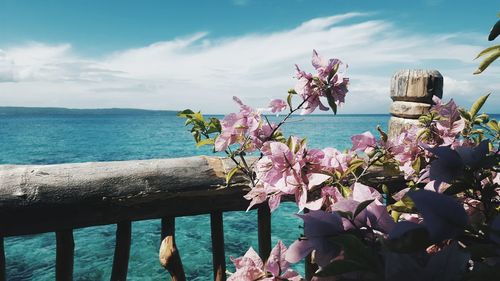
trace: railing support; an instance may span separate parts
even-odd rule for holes
[[[223,220],[223,214],[221,211],[217,211],[210,214],[211,218],[211,227],[212,249],[213,260],[214,280],[217,281],[226,281],[226,272],[225,256],[224,243]]]
[[[5,281],[6,279],[6,262],[4,248],[4,238],[2,237],[0,237],[0,281]]]
[[[271,251],[271,215],[270,210],[268,204],[264,203],[258,209],[258,236],[259,254],[262,260],[267,260]]]
[[[125,281],[127,276],[130,251],[131,241],[131,224],[130,220],[125,222],[121,222],[117,224],[116,235],[116,240],[112,271],[111,277],[111,281]]]
[[[73,229],[56,232],[56,281],[71,281],[73,277],[74,250]]]
[[[176,246],[175,239],[175,217],[166,217],[161,220],[162,243],[161,243],[159,256],[161,265],[167,269],[173,281],[185,281],[186,279],[185,274],[181,260],[179,252]]]

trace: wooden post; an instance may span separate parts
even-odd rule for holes
[[[258,231],[259,253],[260,256],[263,261],[267,260],[270,254],[271,250],[271,215],[270,210],[268,204],[264,203],[258,208]]]
[[[130,220],[125,222],[121,222],[117,224],[116,235],[116,240],[114,256],[111,278],[112,281],[124,281],[127,279],[128,265],[130,252],[131,240],[131,224]]]
[[[213,260],[214,280],[217,281],[226,281],[226,269],[225,258],[224,243],[223,220],[223,213],[219,211],[215,211],[210,214],[211,218],[211,227],[212,249]]]
[[[5,281],[6,279],[6,264],[4,248],[4,238],[2,237],[0,237],[0,281]]]
[[[419,123],[418,118],[423,114],[427,113],[432,103],[432,97],[435,96],[442,98],[443,90],[443,76],[436,70],[400,70],[392,76],[390,95],[393,102],[390,108],[391,117],[389,123],[389,128],[388,132],[389,138],[397,137],[403,128],[408,128]]]
[[[56,281],[71,281],[73,277],[74,250],[73,230],[56,231]]]
[[[166,217],[161,220],[162,241],[159,254],[160,262],[164,268],[166,268],[170,274],[173,281],[186,281],[185,274],[181,260],[180,255],[175,243],[175,217]]]

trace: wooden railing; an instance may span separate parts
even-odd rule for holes
[[[202,156],[187,158],[50,165],[0,165],[0,281],[6,279],[3,237],[50,232],[56,232],[56,280],[72,280],[74,248],[73,229],[100,225],[117,224],[116,241],[111,280],[126,280],[131,240],[131,221],[161,218],[161,238],[160,261],[175,281],[185,280],[184,270],[175,243],[175,217],[210,213],[214,280],[225,280],[225,270],[224,235],[222,213],[228,211],[246,210],[249,202],[242,197],[249,191],[248,184],[241,175],[234,176],[231,187],[225,187],[225,178],[232,165],[228,159]],[[428,111],[433,95],[442,96],[443,77],[437,71],[405,70],[395,73],[391,85],[391,97],[394,101],[390,110],[392,116],[389,123],[389,136],[396,136],[401,129],[416,124],[419,116]],[[267,258],[271,250],[271,218],[267,204],[261,204],[258,208],[258,234],[259,254],[263,259]],[[364,181],[373,186],[382,183],[392,186],[401,184],[402,177],[389,177],[374,169]],[[306,262],[306,277],[310,276],[313,267]]]
[[[241,176],[235,176],[231,187],[225,187],[225,175],[232,167],[229,160],[221,158],[200,156],[196,157],[170,159],[47,165],[0,165],[0,236],[3,237],[50,232],[56,232],[56,280],[72,280],[74,247],[73,229],[97,225],[116,224],[116,241],[111,280],[126,280],[131,239],[131,221],[161,218],[162,228],[162,240],[170,240],[170,245],[175,247],[174,233],[175,217],[203,214],[210,214],[213,252],[214,280],[225,280],[225,258],[222,214],[226,211],[246,210],[249,202],[242,197],[249,191],[248,185]],[[271,225],[269,209],[264,205],[258,208],[258,229],[259,253],[264,259],[269,255],[271,248]],[[175,280],[186,280],[179,255],[173,256],[165,265]],[[2,239],[0,246],[0,279],[5,280],[5,258]]]

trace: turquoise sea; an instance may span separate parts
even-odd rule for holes
[[[184,121],[171,112],[126,110],[70,111],[51,109],[47,110],[0,110],[0,164],[50,164],[76,162],[163,158],[211,154],[208,148],[195,149],[190,133],[183,125]],[[284,133],[307,137],[309,147],[320,148],[330,146],[342,149],[350,147],[350,135],[370,130],[376,135],[376,124],[387,128],[388,115],[319,115],[306,117],[298,116],[284,127]],[[54,280],[55,248],[55,233],[5,238],[8,280]],[[115,241],[115,225],[75,229],[75,259],[74,280],[109,280]],[[188,280],[212,280],[210,229],[209,215],[177,218],[176,237]],[[158,251],[160,243],[160,220],[133,222],[133,233],[128,280],[168,280],[167,273],[158,263]],[[250,246],[257,248],[256,212],[232,212],[224,214],[225,241],[228,267],[231,271],[229,256],[242,256]],[[272,215],[273,225],[272,233],[273,245],[280,238],[287,246],[300,235],[300,220],[293,215],[297,210],[294,204],[284,204]]]

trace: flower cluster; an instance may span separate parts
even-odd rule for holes
[[[295,199],[300,217],[304,223],[304,234],[287,249],[280,241],[265,263],[251,248],[243,257],[232,260],[237,270],[228,280],[303,280],[288,267],[310,254],[319,268],[313,280],[399,280],[411,272],[416,280],[492,280],[499,274],[500,262],[500,129],[497,121],[478,113],[488,96],[481,97],[467,110],[459,108],[452,100],[446,103],[437,98],[428,113],[421,116],[419,125],[404,129],[395,138],[390,138],[378,127],[379,139],[369,132],[351,136],[352,147],[344,152],[334,148],[310,149],[304,139],[295,136],[285,137],[280,129],[297,110],[306,115],[317,109],[329,110],[322,102],[324,97],[334,112],[344,101],[349,80],[339,70],[342,64],[338,59],[324,60],[313,50],[312,64],[316,71],[315,75],[297,68],[298,85],[288,93],[288,100],[273,99],[265,109],[275,114],[289,109],[289,113],[277,124],[269,122],[266,116],[234,98],[241,111],[225,116],[218,127],[216,120],[206,121],[192,111],[185,111],[181,114],[192,126],[197,144],[214,144],[214,151],[226,151],[236,166],[228,175],[228,184],[235,172],[241,172],[248,177],[252,189],[244,197],[250,201],[249,210],[257,204],[267,203],[273,212],[283,200]],[[391,182],[373,181],[372,173],[396,179]],[[247,153],[257,151],[259,156],[251,162],[244,160]],[[298,106],[292,107],[293,96],[299,97]],[[206,136],[206,140],[199,140],[200,135]]]
[[[330,109],[322,103],[320,97],[325,97],[335,113],[338,105],[344,103],[346,93],[348,92],[347,87],[349,79],[339,72],[338,71],[342,64],[341,60],[335,59],[326,60],[319,56],[315,49],[313,52],[312,64],[317,71],[316,75],[302,71],[296,64],[296,77],[299,81],[293,90],[302,97],[304,105],[302,108],[301,114],[310,114],[317,108],[323,111],[327,111]]]

